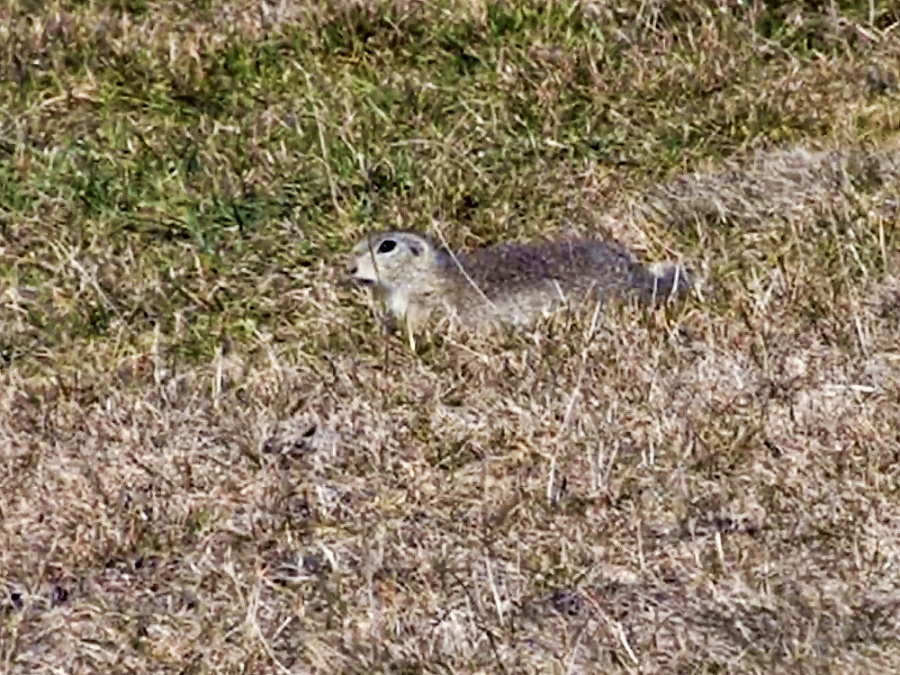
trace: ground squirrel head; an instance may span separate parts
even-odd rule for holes
[[[410,297],[431,290],[436,280],[436,265],[442,249],[429,239],[421,235],[402,231],[370,233],[354,247],[348,267],[348,274],[354,282],[372,288],[378,298],[383,300],[390,314],[397,318],[405,316],[409,309]]]

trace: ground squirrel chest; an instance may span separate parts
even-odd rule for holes
[[[368,234],[352,251],[348,272],[353,281],[370,287],[384,305],[390,318],[414,332],[436,312],[453,315],[466,325],[477,327],[500,323],[523,326],[563,304],[587,299],[602,300],[612,296],[634,295],[644,301],[653,302],[689,288],[690,280],[684,269],[672,266],[657,274],[638,262],[624,249],[616,244],[595,240],[580,240],[531,244],[506,243],[465,253],[453,253],[425,235],[401,230]]]

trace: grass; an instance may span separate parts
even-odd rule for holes
[[[900,499],[900,281],[897,11],[891,3],[761,4],[556,2],[38,3],[6,1],[0,7],[0,668],[11,673],[890,672],[900,669]],[[579,235],[611,236],[652,260],[681,258],[700,274],[699,292],[682,307],[648,314],[620,306],[599,317],[560,316],[508,337],[439,334],[412,354],[400,338],[380,335],[361,295],[342,284],[342,256],[366,229],[397,226],[440,230],[454,246]]]

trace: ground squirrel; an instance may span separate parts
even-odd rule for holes
[[[389,319],[398,327],[405,326],[412,344],[414,335],[435,312],[454,315],[468,326],[477,327],[500,324],[519,326],[527,324],[565,303],[590,298],[595,300],[633,295],[649,304],[688,289],[691,283],[688,273],[680,266],[671,266],[659,272],[640,264],[623,247],[596,239],[530,244],[506,243],[465,253],[453,253],[428,236],[406,231],[370,233],[352,251],[348,272],[353,281],[370,287],[384,305]]]

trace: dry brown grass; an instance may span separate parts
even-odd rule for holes
[[[640,672],[645,673],[897,672],[900,668],[900,156],[896,141],[896,12],[879,4],[873,17],[838,3],[834,10],[719,10],[701,3],[563,4],[518,23],[514,3],[222,3],[204,9],[173,2],[155,6],[4,3],[0,98],[9,113],[0,126],[0,448],[0,671],[12,673]],[[682,306],[647,314],[633,307],[549,319],[529,332],[503,336],[437,335],[412,354],[400,339],[380,335],[359,296],[340,284],[339,256],[363,229],[380,225],[429,227],[433,217],[461,247],[511,237],[612,234],[650,258],[681,258],[701,274],[698,294]]]

